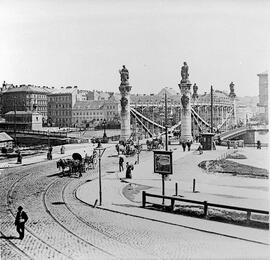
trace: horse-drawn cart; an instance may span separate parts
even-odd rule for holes
[[[86,170],[93,169],[96,167],[97,160],[96,159],[96,152],[93,152],[93,155],[89,156],[87,156],[84,158],[78,153],[73,153],[72,155],[72,159],[61,159],[57,161],[57,167],[58,169],[62,169],[62,174],[63,176],[76,177],[81,177],[83,172],[86,172]]]

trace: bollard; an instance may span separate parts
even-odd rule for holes
[[[142,207],[145,208],[146,202],[146,192],[144,191],[142,191]]]
[[[204,201],[204,217],[207,217],[208,206],[207,201]]]
[[[176,182],[175,185],[175,196],[178,196],[178,182]]]
[[[196,181],[197,180],[193,179],[193,193],[195,193],[195,189]]]
[[[247,220],[249,223],[251,216],[251,212],[249,211],[247,211]]]
[[[171,199],[171,211],[174,211],[175,205],[175,200],[173,199]]]

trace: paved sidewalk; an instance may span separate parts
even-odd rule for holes
[[[186,198],[239,206],[269,210],[268,189],[268,180],[249,178],[245,178],[210,174],[201,170],[197,165],[200,161],[212,159],[216,159],[229,151],[224,147],[217,147],[217,151],[206,151],[201,155],[194,154],[195,145],[192,151],[184,153],[180,147],[172,145],[168,148],[173,150],[173,155],[174,173],[170,178],[171,180],[165,182],[165,195],[175,195],[175,183],[178,182],[179,189],[178,193]],[[173,224],[212,233],[268,244],[270,240],[269,231],[233,225],[217,222],[150,210],[141,208],[141,192],[134,196],[134,201],[138,201],[138,203],[128,200],[122,193],[124,187],[128,185],[131,190],[138,185],[148,186],[147,192],[152,193],[161,194],[161,175],[153,173],[153,153],[144,151],[140,154],[140,163],[135,166],[132,179],[124,179],[125,174],[117,171],[113,174],[102,177],[103,203],[101,208],[135,216]],[[76,192],[77,198],[86,203],[93,206],[99,194],[97,179],[82,185]],[[60,147],[54,147],[53,154],[53,160],[71,156],[75,151],[83,154],[84,149],[89,155],[97,144],[79,144],[65,145],[66,149],[66,154],[60,154]],[[46,154],[23,158],[23,164],[17,164],[16,160],[6,163],[0,163],[0,169],[16,167],[47,161]],[[192,193],[192,182],[195,177],[196,181],[196,187],[197,193]],[[114,144],[106,144],[105,146],[112,149],[111,151],[116,154]],[[132,162],[136,161],[136,156],[126,159]],[[123,178],[125,182],[121,182],[120,178]]]
[[[203,160],[216,159],[228,151],[223,147],[218,147],[216,151],[204,151],[203,155],[197,155],[192,151],[183,153],[179,146],[170,146],[173,151],[174,174],[170,177],[171,180],[165,182],[165,195],[175,195],[175,182],[178,182],[180,188],[179,193],[186,198],[225,204],[243,207],[255,208],[269,210],[268,191],[268,180],[264,180],[251,178],[243,178],[230,176],[214,175],[204,172],[196,165]],[[123,213],[173,224],[224,235],[269,244],[270,239],[268,231],[228,224],[167,213],[149,210],[141,208],[141,192],[134,196],[134,201],[138,201],[138,203],[132,202],[124,197],[122,190],[129,183],[129,188],[132,189],[138,185],[148,186],[147,192],[157,194],[161,194],[161,176],[153,173],[153,156],[148,152],[143,152],[141,156],[145,159],[140,164],[135,166],[132,179],[124,179],[125,174],[116,171],[114,175],[106,176],[102,177],[102,181],[103,203],[102,208]],[[94,205],[99,193],[97,180],[91,182],[87,182],[77,190],[77,197],[81,200],[90,205]],[[194,177],[196,180],[197,193],[192,193],[192,183]],[[128,159],[126,159],[134,162],[135,158]],[[122,178],[126,183],[121,182],[120,178]]]
[[[54,145],[52,154],[53,160],[57,160],[61,158],[71,157],[73,153],[79,152],[77,153],[83,154],[84,150],[86,153],[90,155],[95,147],[96,147],[96,144],[88,143],[84,143],[82,144],[66,144],[65,147],[65,154],[61,154],[60,151],[61,146],[55,146]],[[39,163],[44,161],[48,161],[47,158],[47,152],[45,152],[45,153],[37,155],[31,156],[23,156],[22,163],[23,164],[18,164],[17,162],[17,158],[12,158],[14,159],[4,162],[0,162],[0,169],[19,167],[32,164]]]

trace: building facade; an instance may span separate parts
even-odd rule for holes
[[[4,81],[2,88],[1,102],[2,104],[2,115],[10,111],[18,110],[19,111],[34,111],[34,110],[42,115],[44,122],[47,118],[47,96],[52,89],[45,86],[41,87],[32,85],[19,85],[19,86],[11,84],[6,84]]]
[[[74,87],[69,86],[65,88],[63,87],[60,89],[56,89],[49,94],[48,97],[48,105],[47,109],[48,119],[48,125],[50,126],[65,127],[70,127],[73,125],[72,121],[72,109],[73,107],[77,101],[78,92],[78,88],[76,86]]]
[[[72,110],[72,125],[75,126],[81,127],[86,126],[95,126],[100,124],[105,120],[107,121],[105,122],[118,121],[120,118],[120,102],[116,99],[114,97],[107,100],[102,100],[96,101],[98,100],[77,101]]]
[[[260,113],[261,120],[268,124],[268,71],[265,71],[265,72],[257,74],[257,75],[259,78],[259,100],[258,107],[261,108],[259,113]]]
[[[40,113],[29,111],[9,111],[11,112],[7,112],[4,116],[6,122],[0,123],[0,128],[2,129],[6,129],[27,130],[42,130],[42,122],[43,124],[42,116]]]

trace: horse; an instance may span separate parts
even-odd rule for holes
[[[78,176],[76,177],[82,177],[83,167],[83,165],[82,160],[71,160],[71,173],[75,173],[77,175],[78,172]]]
[[[131,156],[135,154],[136,154],[137,150],[134,145],[131,145],[127,144],[126,147],[126,155],[130,155]]]
[[[84,160],[85,165],[87,165],[86,168],[86,170],[91,169],[89,168],[94,169],[95,169],[97,163],[96,154],[94,154],[90,156],[86,156]]]
[[[124,145],[120,144],[117,144],[115,145],[118,155],[121,154],[126,154],[126,147]]]
[[[68,171],[70,174],[72,165],[72,160],[70,159],[61,159],[56,162],[57,166],[58,169],[62,168],[62,174],[65,175],[65,169],[68,168],[70,169]]]

